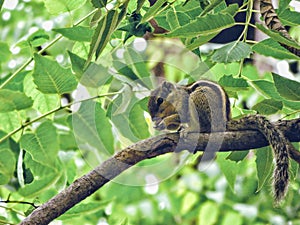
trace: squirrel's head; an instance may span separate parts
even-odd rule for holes
[[[151,118],[155,125],[154,126],[155,129],[162,130],[166,129],[171,130],[176,130],[179,128],[180,124],[180,119],[179,117],[176,109],[172,103],[172,98],[170,98],[176,91],[176,86],[170,82],[164,81],[160,86],[152,91],[149,100],[148,104],[148,108]]]

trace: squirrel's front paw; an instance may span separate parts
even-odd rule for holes
[[[179,132],[180,136],[180,139],[186,142],[188,137],[189,132],[187,130],[183,129],[182,128]]]
[[[180,139],[184,141],[188,141],[187,140],[189,133],[189,128],[187,124],[181,124],[179,129],[178,130],[180,135]]]

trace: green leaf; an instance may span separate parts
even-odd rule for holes
[[[219,34],[219,31],[216,32],[208,35],[202,35],[196,38],[193,38],[191,42],[186,45],[186,47],[190,50],[192,50],[199,47],[200,46],[206,43]],[[228,7],[221,11],[221,13],[229,13],[231,15],[235,15],[235,14],[239,8],[237,4],[230,4]]]
[[[9,60],[10,56],[11,56],[11,52],[10,52],[8,44],[4,42],[0,42],[0,63],[3,62],[7,62],[5,61]]]
[[[39,92],[38,91],[36,92],[33,91],[31,96],[35,99],[33,106],[33,108],[38,110],[41,113],[46,113],[60,106],[60,97],[57,95],[46,95]],[[54,118],[54,114],[53,114],[49,116]]]
[[[1,11],[4,1],[5,0],[0,0],[0,11]]]
[[[238,170],[237,165],[238,164],[234,162],[226,159],[228,155],[228,153],[218,153],[217,161],[219,165],[221,170],[224,174],[231,190],[234,191],[234,187]]]
[[[167,3],[166,2],[165,0],[157,0],[154,5],[153,5],[147,10],[140,23],[141,23],[141,24],[146,22],[155,16],[158,12],[158,11],[162,9],[163,4]]]
[[[300,104],[299,100],[298,102],[293,101],[289,101],[285,100],[286,101],[283,101],[285,107],[289,108],[293,110],[297,110],[296,111],[300,110]]]
[[[284,25],[293,26],[299,26],[300,24],[300,16],[299,12],[293,11],[290,10],[290,9],[286,9],[277,14],[280,20]]]
[[[198,218],[199,224],[212,225],[216,224],[218,220],[218,218],[220,211],[218,206],[217,203],[209,201],[203,203],[200,209],[200,212]]]
[[[261,189],[270,176],[271,171],[272,167],[273,158],[272,151],[270,147],[265,147],[258,149],[256,152],[256,164],[258,180],[258,184],[257,191],[261,190]]]
[[[107,2],[107,0],[93,0],[91,1],[92,3],[95,8],[102,8],[106,6]]]
[[[58,176],[60,174],[54,173],[48,173],[48,174],[44,176],[34,180],[32,183],[25,185],[26,186],[17,191],[21,196],[26,197],[35,197],[45,193],[51,187],[56,180],[57,182]]]
[[[235,78],[231,75],[225,75],[221,77],[218,82],[222,87],[229,91],[238,91],[247,89],[249,86],[247,82],[244,78]]]
[[[57,159],[54,165],[55,166],[50,167],[40,163],[34,160],[31,155],[26,152],[23,155],[23,163],[25,170],[30,171],[27,173],[30,173],[32,178],[28,183],[30,183],[34,180],[38,180],[38,178],[40,178],[52,173],[54,173],[61,172],[60,167],[60,162],[57,157]],[[25,179],[28,179],[30,177],[25,177]]]
[[[52,30],[61,34],[65,37],[71,40],[78,41],[83,41],[90,42],[94,32],[91,28],[87,27],[79,26],[75,26],[77,27],[66,28],[54,29]]]
[[[229,211],[229,212],[225,214],[222,220],[222,221],[221,225],[227,225],[231,224],[238,225],[242,225],[243,223],[243,217],[238,213],[233,211]]]
[[[88,58],[86,64],[87,65],[91,62],[93,55],[96,54],[96,59],[97,59],[105,47],[108,42],[110,38],[112,33],[113,33],[117,26],[118,16],[118,11],[114,10],[111,10],[100,20],[94,33],[90,46],[90,50],[88,56]]]
[[[5,113],[0,113],[0,121],[2,121],[2,123],[0,123],[0,129],[8,133],[20,127],[21,122],[20,118],[21,119],[19,114],[15,112],[9,112]],[[14,135],[13,134],[13,138],[18,141],[21,135],[21,134],[20,132]]]
[[[84,72],[85,59],[84,59],[73,53],[69,51],[68,52],[72,66],[72,70],[73,70],[75,74],[78,79],[81,79],[82,75]]]
[[[32,106],[33,104],[33,100],[29,97],[24,94],[24,93],[17,91],[13,91],[5,89],[1,89],[3,90],[0,90],[0,103],[1,101],[0,108],[0,113],[13,111],[16,110],[20,110],[28,108]]]
[[[118,71],[118,73],[123,75],[131,79],[132,80],[138,80],[139,78],[133,71],[130,66],[118,60],[114,60],[113,63],[114,68]]]
[[[141,139],[144,139],[150,136],[148,125],[146,121],[144,116],[144,112],[143,107],[144,109],[147,104],[148,100],[148,98],[145,98],[135,104],[134,105],[130,111],[129,116],[130,127],[135,136]],[[141,106],[144,105],[144,107]]]
[[[199,200],[199,196],[195,193],[191,192],[188,192],[184,195],[183,199],[181,211],[181,214],[184,215],[191,211],[191,210]]]
[[[275,100],[282,100],[282,98],[277,91],[274,83],[271,82],[266,80],[254,80],[256,81],[252,81],[252,82],[257,89],[261,92],[268,97],[269,97]]]
[[[32,107],[42,114],[46,113],[52,110],[60,105],[60,98],[58,95],[54,94],[44,94],[35,88],[35,86],[33,82],[33,77],[31,76],[26,76],[24,80],[24,93],[34,99],[34,102]],[[54,114],[48,116],[54,117]]]
[[[290,169],[289,167],[290,175],[290,179],[292,180],[296,180],[298,178],[299,168],[299,164],[295,161],[291,160],[290,163]],[[293,146],[297,149],[299,149],[300,145],[299,147],[299,143],[293,143]]]
[[[0,148],[0,156],[1,154],[0,161],[0,185],[3,185],[8,183],[9,181],[13,176],[15,169],[16,165],[16,161],[14,153],[9,149],[7,148]]]
[[[206,43],[216,36],[217,34],[218,36],[218,32],[212,34],[205,36],[207,35],[202,35],[194,39],[192,39],[192,41],[185,46],[190,50],[193,50],[202,45]]]
[[[46,43],[49,39],[49,35],[43,30],[39,30],[37,31],[32,34],[31,34],[27,40],[30,45],[30,46],[35,47],[41,46],[42,44]]]
[[[43,0],[45,5],[45,6],[50,14],[59,14],[65,12],[69,12],[79,8],[85,4],[86,0],[70,0],[66,1],[58,0]]]
[[[171,29],[166,17],[166,15],[167,11],[163,11],[162,13],[158,14],[155,18],[156,21],[159,26],[160,27],[168,31],[172,30]]]
[[[29,40],[22,40],[18,42],[17,41],[16,46],[22,48],[20,49],[25,49],[29,47],[30,47],[30,45],[28,41]]]
[[[300,83],[296,81],[285,78],[277,74],[273,73],[272,72],[273,79],[277,90],[280,95],[285,98],[289,100],[296,101],[300,101]]]
[[[232,42],[216,50],[211,59],[212,59],[212,61],[220,63],[229,63],[239,61],[245,58],[248,58],[252,52],[252,51],[249,45],[243,42]]]
[[[188,15],[184,13],[180,12],[176,12],[174,8],[173,10],[168,11],[166,15],[167,19],[168,22],[171,29],[172,30],[173,30],[190,22],[190,19]]]
[[[279,5],[277,13],[279,14],[288,7],[289,7],[289,5],[291,1],[292,0],[281,0],[280,2],[279,0]]]
[[[47,166],[52,167],[54,166],[57,155],[59,149],[59,145],[57,132],[55,126],[50,121],[46,121],[39,126],[33,134],[24,134],[21,139],[20,144],[21,142],[21,147],[24,149],[32,156],[33,160],[34,160],[42,164]]]
[[[96,115],[96,125],[97,131],[102,142],[105,147],[106,150],[111,154],[115,153],[114,152],[114,139],[112,131],[112,126],[109,120],[106,116],[106,111],[104,111],[99,103],[96,103],[95,111]]]
[[[170,32],[171,33],[164,34],[164,36],[169,37],[183,37],[181,38],[194,37],[200,35],[205,35],[205,36],[219,32],[234,25],[234,20],[232,16],[228,14],[217,14],[211,15],[209,14],[204,17],[196,18],[196,20],[190,22],[190,23],[176,29]]]
[[[146,0],[138,0],[136,1],[129,1],[129,8],[132,9],[130,8],[135,8],[137,13],[139,13],[141,9],[144,5]]]
[[[0,141],[0,149],[8,148],[12,147],[10,145],[10,141],[12,140],[7,139],[5,141],[4,139],[1,143]],[[0,139],[7,135],[7,133],[1,130],[3,128],[0,128]]]
[[[96,11],[91,19],[90,23],[90,27],[93,28],[97,25],[102,16],[103,13],[101,9],[99,7],[97,11]]]
[[[203,10],[200,5],[198,1],[189,1],[185,3],[187,4],[180,4],[174,7],[170,7],[169,9],[163,11],[155,16],[155,20],[156,20],[159,26],[167,30],[171,30],[170,25],[174,22],[172,18],[173,17],[177,17],[179,22],[180,26],[183,26],[190,23],[191,21],[199,16]]]
[[[132,131],[129,124],[130,124],[129,119],[129,111],[136,101],[137,101],[135,97],[131,95],[131,97],[127,99],[125,95],[119,95],[118,97],[113,100],[115,101],[111,103],[108,108],[107,113],[109,117],[118,130],[123,136],[134,142],[141,140],[135,136]],[[119,106],[126,105],[126,109],[124,110]]]
[[[283,108],[283,104],[282,101],[278,101],[273,99],[264,99],[264,100],[258,103],[251,108],[256,111],[260,114],[266,115],[270,115],[275,113],[282,109]]]
[[[128,218],[125,218],[122,220],[121,221],[119,224],[120,225],[129,225]]]
[[[234,4],[230,4],[224,9],[220,11],[223,13],[227,13],[233,16],[237,14],[235,13],[237,13],[239,9],[239,5],[235,3]]]
[[[135,50],[132,48],[128,47],[125,52],[124,55],[125,61],[126,63],[139,78],[149,77],[149,71],[144,60],[140,54]]]
[[[259,80],[255,81],[252,81],[252,82],[257,89],[263,94],[268,97],[273,98],[271,99],[277,100],[283,102],[284,106],[293,110],[299,110],[300,108],[300,102],[290,101],[287,100],[279,95],[275,86],[275,84],[269,81],[263,80]]]
[[[80,57],[81,57],[85,59],[88,57],[89,49],[89,43],[85,42],[75,42],[74,46],[73,44],[72,52]]]
[[[129,106],[131,102],[127,100],[132,99],[133,93],[133,92],[130,86],[126,84],[125,83],[123,89],[122,87],[122,92],[121,94],[122,98],[122,102],[119,104],[115,104],[115,106],[117,106],[116,110],[115,110],[113,115],[116,115],[121,114],[127,111]]]
[[[72,151],[78,148],[76,143],[76,146],[72,146],[70,150],[72,150],[70,151],[66,151],[60,152],[60,161],[62,162],[62,166],[64,170],[64,174],[66,177],[66,182],[70,184],[71,183],[73,183],[77,175],[77,171],[78,169],[76,163],[75,164],[77,153],[73,151]],[[75,144],[75,140],[74,138],[74,142]],[[63,138],[62,140],[64,140]]]
[[[9,89],[10,90],[23,92],[24,90],[24,86],[27,86],[25,85],[24,84],[24,80],[26,76],[26,75],[30,73],[30,71],[23,71],[19,73],[18,74],[18,75],[13,78],[5,87],[5,89]],[[6,78],[2,80],[4,81],[9,77],[5,77]],[[28,96],[31,96],[26,93],[24,93]]]
[[[300,47],[297,42],[294,41],[286,38],[280,33],[272,30],[270,30],[265,27],[261,24],[256,23],[256,27],[263,32],[272,38],[276,41],[280,43],[285,44],[285,45],[293,47],[297,49],[300,49]]]
[[[110,155],[114,153],[114,140],[112,132],[112,127],[109,120],[106,116],[106,113],[98,102],[88,101],[90,102],[83,102],[80,107],[79,111],[73,114],[72,118],[72,122],[74,130],[75,137],[80,143],[87,144],[96,148],[101,153],[108,154]]]
[[[211,3],[206,6],[201,14],[204,15],[216,8],[218,8],[218,5],[222,4],[224,2],[221,0],[212,0],[209,2]]]
[[[127,14],[128,16],[127,12],[128,6],[130,1],[128,0],[129,1],[125,1],[119,8],[120,11],[118,16],[117,25],[120,24],[125,18]],[[136,11],[135,12],[136,14]]]
[[[59,137],[60,149],[65,150],[73,150],[78,148],[75,137],[74,136],[73,132],[69,132],[67,133],[59,134]]]
[[[35,62],[35,65],[33,74],[34,82],[37,86],[38,90],[46,94],[61,94],[70,92],[74,90],[77,86],[77,82],[75,77],[69,69],[62,68],[57,62],[50,60],[45,57],[35,54],[34,58]]]
[[[199,1],[195,1],[194,0],[190,1],[186,1],[186,3],[184,4],[177,5],[175,8],[177,12],[183,12],[189,16],[191,20],[192,19],[198,17],[202,12],[203,10],[200,4],[199,5]]]
[[[94,213],[100,210],[105,208],[111,201],[112,200],[107,200],[98,202],[95,201],[87,203],[81,203],[73,207],[57,219],[61,220],[73,218],[77,216],[80,216],[89,214]]]
[[[98,88],[102,86],[104,84],[111,78],[111,74],[109,73],[108,68],[105,67],[100,64],[92,63],[90,63],[90,64],[80,79],[80,83],[88,87]]]
[[[152,31],[152,27],[148,24],[150,23],[144,23],[140,24],[142,17],[140,14],[132,13],[128,19],[128,23],[124,26],[120,27],[119,30],[127,32],[126,33],[124,40],[124,42],[133,35],[138,37],[142,37],[147,31],[150,32]],[[121,16],[120,14],[119,18]]]
[[[279,59],[292,59],[299,60],[300,58],[283,47],[277,42],[270,38],[268,39],[266,39],[252,46],[252,50],[258,53],[266,56],[270,56]]]
[[[245,150],[247,151],[235,151],[231,152],[229,156],[225,159],[228,159],[232,161],[237,162],[241,161],[248,155],[249,151]]]

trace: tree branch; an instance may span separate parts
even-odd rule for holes
[[[104,185],[124,171],[142,160],[153,158],[166,153],[188,149],[193,152],[195,146],[200,151],[205,148],[208,142],[219,145],[219,151],[238,151],[258,148],[263,147],[269,144],[262,134],[256,131],[245,131],[225,132],[216,136],[222,137],[222,141],[220,145],[219,138],[214,139],[210,137],[217,137],[206,133],[190,133],[187,141],[182,142],[179,133],[170,133],[143,140],[133,145],[126,148],[104,162],[89,173],[74,181],[71,185],[35,210],[23,221],[19,224],[24,225],[42,225],[47,224],[64,213],[78,203],[95,192]],[[300,142],[300,119],[286,121],[282,121],[274,123],[285,135],[291,142]],[[191,140],[198,140],[196,143]]]

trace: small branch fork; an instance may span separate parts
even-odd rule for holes
[[[70,186],[36,209],[26,218],[19,225],[43,225],[48,224],[53,220],[61,215],[78,203],[94,193],[104,185],[127,169],[143,160],[153,158],[163,154],[169,153],[182,150],[189,148],[189,146],[185,145],[180,146],[179,137],[179,133],[170,133],[143,140],[126,148],[119,152],[88,173],[73,182]],[[230,151],[239,151],[253,149],[263,147],[268,145],[267,141],[261,133],[254,131],[247,130],[245,131],[225,132],[221,134],[224,137],[219,150],[223,152]],[[280,129],[291,142],[300,142],[300,119],[277,122],[273,124]],[[207,143],[213,141],[209,133],[191,133],[188,138],[194,143],[199,152],[206,147]],[[187,139],[185,143],[190,142]],[[197,140],[196,143],[191,140]]]
[[[8,200],[1,200],[0,203],[13,204],[18,203],[16,204],[21,204],[30,205],[35,208],[38,208],[38,206],[37,206],[32,202],[20,201],[16,201],[10,200],[10,194],[7,199]]]

